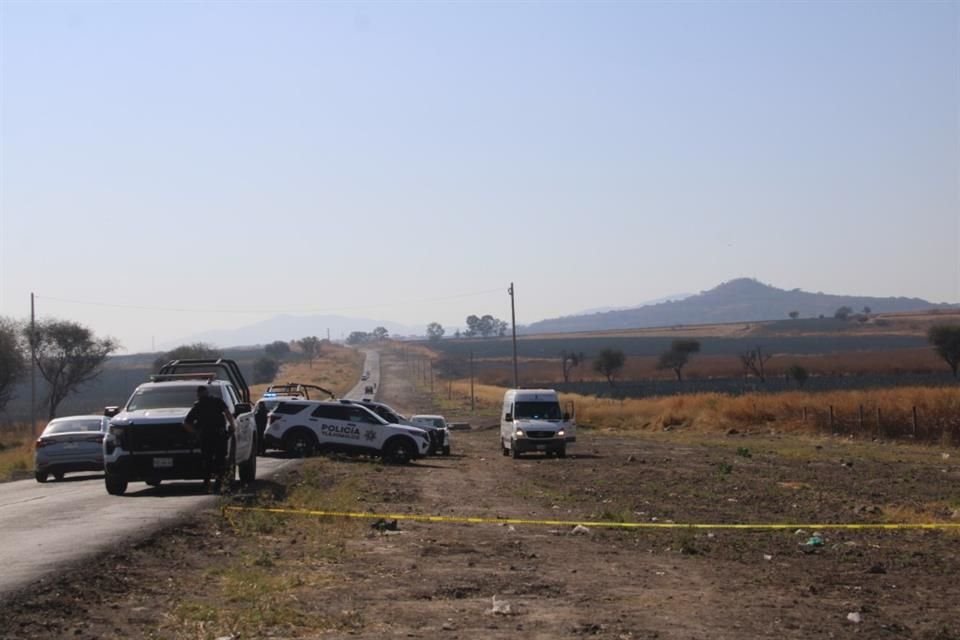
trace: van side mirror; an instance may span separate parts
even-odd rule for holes
[[[240,402],[235,405],[234,409],[234,413],[235,417],[245,413],[251,412],[252,408],[250,403]]]
[[[507,421],[512,421],[513,419],[513,417],[511,413],[506,413],[504,416],[504,420]]]
[[[570,421],[571,417],[570,413],[568,412],[564,412],[563,415],[563,421]]]
[[[115,416],[119,413],[120,409],[118,406],[105,406],[103,414],[104,416],[110,418]]]

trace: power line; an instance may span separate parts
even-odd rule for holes
[[[189,313],[261,314],[290,313],[329,313],[395,307],[418,303],[433,302],[486,295],[497,293],[501,289],[490,289],[481,291],[429,298],[411,299],[389,303],[343,307],[321,308],[314,307],[260,308],[235,309],[211,308],[169,307],[124,304],[70,299],[51,296],[34,296],[38,299],[69,304],[131,310]]]

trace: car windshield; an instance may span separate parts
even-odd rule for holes
[[[543,402],[536,401],[532,402],[516,402],[514,415],[515,419],[559,420],[561,417],[560,405],[556,402]]]
[[[94,432],[101,431],[103,427],[103,420],[98,418],[91,418],[87,419],[82,419],[58,421],[47,426],[42,435],[49,435],[62,433],[89,432]]]
[[[196,386],[175,386],[171,387],[151,387],[137,390],[130,399],[126,408],[127,411],[168,408],[185,408],[192,407],[197,398],[196,393]],[[220,398],[221,394],[219,388],[215,386],[209,386],[208,391],[210,396]]]

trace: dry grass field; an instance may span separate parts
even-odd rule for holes
[[[295,361],[282,364],[274,382],[279,383],[295,382],[320,386],[328,389],[338,396],[348,392],[360,377],[365,357],[358,350],[334,344],[323,344],[321,355],[311,362]],[[255,401],[260,397],[269,385],[268,383],[251,386],[251,397]]]
[[[770,377],[783,377],[792,365],[801,365],[813,376],[917,373],[926,374],[949,371],[943,361],[929,348],[870,351],[806,355],[802,354],[775,354],[764,366]],[[688,379],[727,377],[733,378],[744,375],[740,359],[734,356],[694,354],[684,371],[684,377]],[[674,379],[673,371],[656,369],[658,358],[653,356],[628,356],[619,380],[659,379],[664,380]],[[544,383],[559,383],[563,381],[560,357],[552,358],[521,358],[524,379]],[[476,378],[486,384],[505,386],[512,380],[512,361],[507,358],[489,358],[475,360]],[[589,359],[584,363],[570,370],[570,381],[605,381],[604,377],[592,370],[592,363]]]

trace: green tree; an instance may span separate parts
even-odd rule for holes
[[[444,328],[438,322],[432,322],[427,326],[426,333],[428,337],[431,342],[437,342],[442,339],[445,332]]]
[[[687,364],[691,355],[700,351],[700,342],[696,340],[684,339],[677,339],[672,341],[670,349],[661,354],[657,367],[662,370],[669,369],[675,373],[677,380],[682,382],[682,370]]]
[[[623,351],[612,349],[603,349],[599,353],[593,363],[593,369],[604,376],[612,388],[615,387],[615,379],[621,373],[625,363],[625,355]]]
[[[25,327],[23,334],[34,353],[37,368],[49,386],[47,401],[49,419],[55,418],[57,408],[62,401],[82,385],[95,379],[101,372],[106,358],[120,346],[112,338],[97,338],[90,329],[72,321],[49,319],[37,324],[35,328]]]
[[[378,325],[370,334],[373,340],[380,341],[386,340],[389,336],[389,331],[384,327]]]
[[[154,360],[154,369],[158,370],[164,365],[172,360],[193,359],[213,359],[222,357],[221,352],[211,345],[201,342],[198,342],[179,346],[174,349],[163,354]]]
[[[15,385],[19,380],[26,368],[27,357],[24,351],[20,336],[20,329],[15,321],[0,317],[0,411],[4,410],[7,404],[14,396]]]
[[[367,332],[361,331],[353,331],[347,336],[346,343],[350,345],[355,345],[368,343],[371,339],[371,334]]]
[[[950,368],[954,378],[958,377],[958,366],[960,366],[960,326],[956,325],[933,325],[928,332],[928,340],[933,347],[936,353],[947,363]]]
[[[853,309],[848,306],[841,306],[835,311],[834,316],[835,319],[844,320],[848,320],[853,313]]]
[[[273,381],[279,370],[279,362],[269,357],[264,356],[255,361],[253,369],[253,384],[259,384],[268,383]]]
[[[310,368],[312,368],[312,363],[321,354],[321,340],[315,336],[307,336],[296,341],[304,356],[308,361]]]
[[[289,344],[285,341],[280,341],[278,340],[266,345],[263,350],[267,355],[276,360],[281,360],[289,354],[291,350]]]
[[[806,368],[798,364],[792,364],[787,370],[786,374],[788,378],[794,380],[799,387],[803,387],[809,377],[809,374]]]

